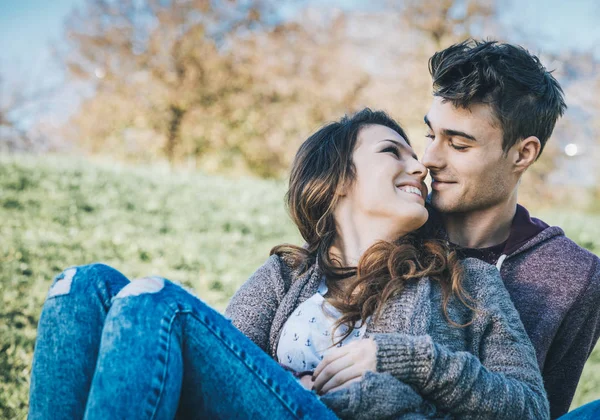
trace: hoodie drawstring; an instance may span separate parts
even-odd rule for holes
[[[496,265],[496,269],[497,268],[499,272],[501,268],[501,267],[503,263],[507,257],[507,255],[506,254],[502,254],[497,261]]]

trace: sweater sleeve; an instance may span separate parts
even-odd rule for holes
[[[476,342],[472,352],[452,350],[443,345],[434,343],[429,335],[413,336],[397,333],[372,335],[377,344],[378,371],[391,373],[394,377],[414,387],[428,400],[434,403],[437,408],[461,418],[485,418],[504,419],[527,418],[544,419],[549,418],[549,407],[534,349],[528,337],[518,314],[495,268],[487,264],[466,265],[465,275],[472,277],[468,283],[477,288],[471,295],[476,299],[478,311],[467,335]]]
[[[548,352],[548,356],[543,369],[543,375],[546,389],[549,398],[552,418],[557,418],[569,411],[570,405],[586,361],[597,343],[600,335],[600,259],[594,257],[589,276],[587,286],[575,301],[575,305],[571,308],[560,327]]]
[[[232,324],[264,351],[268,353],[270,329],[276,312],[284,292],[284,285],[281,272],[281,263],[278,256],[273,255],[260,267],[249,278],[232,297],[225,311],[225,316],[231,320]]]
[[[327,393],[320,397],[321,401],[329,407],[336,415],[342,419],[365,420],[406,418],[433,418],[435,414],[439,414],[431,404],[426,401],[410,386],[401,382],[388,373],[382,373],[367,371],[361,380],[339,390]]]

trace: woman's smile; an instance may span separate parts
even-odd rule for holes
[[[413,185],[407,184],[396,184],[396,189],[408,195],[414,196],[418,197],[420,201],[424,202],[427,195],[427,188],[423,185],[419,188]]]
[[[401,186],[396,188],[400,189],[399,190],[407,193],[419,195],[417,196],[422,197],[422,193],[421,192],[418,188],[410,186]]]

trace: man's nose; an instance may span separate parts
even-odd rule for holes
[[[438,169],[444,167],[444,160],[443,153],[440,142],[433,140],[427,146],[422,157],[421,161],[426,168],[430,169]]]

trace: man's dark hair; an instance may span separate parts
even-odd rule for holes
[[[540,140],[541,146],[540,154],[552,132],[556,122],[566,109],[562,89],[556,79],[545,68],[537,57],[521,47],[492,41],[467,40],[436,53],[429,59],[429,70],[433,80],[434,95],[451,102],[454,106],[467,109],[472,105],[478,103],[489,104],[503,131],[503,149],[505,153],[517,142],[529,136],[535,136]]]

